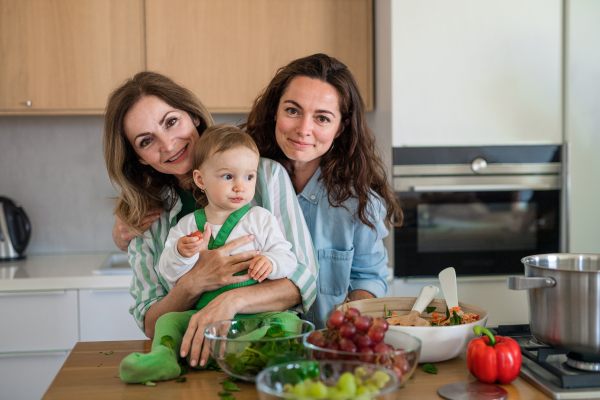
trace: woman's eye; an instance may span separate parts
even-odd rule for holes
[[[169,127],[173,126],[177,120],[177,118],[171,118],[166,121],[166,126]]]
[[[148,138],[144,138],[146,139],[142,139],[139,144],[140,147],[145,147],[150,144],[151,140]]]
[[[298,110],[292,107],[290,107],[286,109],[286,112],[289,114],[294,115],[298,114]]]
[[[317,119],[319,122],[324,123],[330,122],[329,118],[328,118],[324,116],[318,116]]]
[[[234,177],[230,174],[226,174],[221,177],[226,180],[230,180]]]

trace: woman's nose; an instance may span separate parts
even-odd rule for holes
[[[176,139],[174,138],[170,135],[166,134],[162,134],[159,138],[159,139],[161,143],[161,147],[167,152],[174,150],[176,142]]]
[[[299,121],[299,125],[296,132],[302,136],[306,136],[312,134],[313,124],[312,118],[309,117],[311,116],[303,116]]]

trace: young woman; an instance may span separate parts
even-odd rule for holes
[[[324,54],[316,54],[292,62],[281,69],[255,101],[244,128],[255,140],[262,156],[279,162],[289,173],[318,255],[319,269],[317,300],[306,316],[321,329],[336,304],[343,303],[348,291],[350,300],[385,296],[387,288],[387,254],[382,239],[387,236],[390,225],[398,226],[403,222],[399,204],[387,180],[384,164],[376,149],[374,136],[366,124],[364,104],[353,76],[344,64]]]
[[[115,233],[116,242],[121,244],[134,235],[140,235],[149,224],[151,228],[141,236],[135,236],[128,246],[129,258],[134,274],[130,291],[135,300],[130,310],[140,327],[149,337],[153,339],[156,320],[166,312],[191,310],[203,293],[248,280],[249,275],[233,276],[237,272],[247,270],[256,252],[248,251],[230,256],[232,251],[252,241],[248,235],[214,250],[203,251],[194,267],[177,281],[171,289],[160,273],[158,264],[168,233],[181,217],[194,211],[195,200],[187,187],[182,187],[182,181],[192,168],[191,151],[203,131],[214,122],[200,101],[189,91],[162,75],[150,72],[141,72],[116,89],[109,98],[106,110],[103,149],[109,177],[119,192],[115,210],[117,218]],[[272,310],[282,311],[299,304],[298,311],[306,313],[316,297],[316,281],[317,265],[309,234],[288,175],[280,165],[268,159],[261,159],[258,166],[256,191],[253,204],[266,208],[278,219],[286,238],[292,243],[292,250],[298,261],[298,267],[290,279],[269,280],[257,285],[242,287],[220,294],[205,307],[192,316],[182,342],[181,356],[185,357],[189,352],[191,365],[204,365],[210,354],[207,346],[202,347],[204,327],[214,322],[232,318],[237,314],[252,314]]]

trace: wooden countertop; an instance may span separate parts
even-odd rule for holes
[[[127,384],[115,377],[119,372],[119,364],[124,357],[133,352],[145,353],[150,351],[151,341],[134,341],[90,342],[78,342],[67,359],[44,396],[43,400],[58,399],[62,400],[79,399],[93,400],[118,399],[123,398],[144,400],[178,398],[184,399],[198,398],[219,400],[218,392],[223,390],[218,378],[227,376],[226,373],[207,371],[191,371],[186,375],[187,381],[179,384],[175,380],[158,383],[153,387],[136,384]],[[418,398],[419,400],[440,399],[437,393],[438,388],[449,383],[475,381],[474,377],[469,374],[464,358],[458,357],[451,360],[435,364],[438,369],[438,375],[424,373],[419,365],[412,379],[407,382],[405,388],[398,390],[398,398]],[[520,377],[510,385],[499,385],[509,392],[509,399],[545,400],[550,399]],[[233,393],[237,400],[257,400],[258,396],[254,384],[241,382],[236,382],[242,391]],[[104,354],[113,351],[108,355]]]

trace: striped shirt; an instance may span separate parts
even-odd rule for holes
[[[252,204],[269,210],[276,218],[287,240],[292,243],[292,251],[298,259],[298,267],[289,279],[299,288],[303,303],[297,306],[296,311],[305,314],[316,299],[316,278],[318,274],[318,263],[309,232],[290,179],[284,168],[278,163],[269,159],[261,158],[258,166],[256,191]],[[130,292],[135,301],[129,311],[134,317],[139,327],[144,331],[145,314],[152,305],[166,296],[169,291],[169,284],[160,273],[158,265],[169,232],[178,222],[176,217],[183,205],[179,197],[170,211],[163,212],[160,217],[143,236],[134,238],[129,245],[128,254],[129,262],[133,270],[133,275]],[[166,201],[174,195],[171,190],[165,189],[160,193]]]

